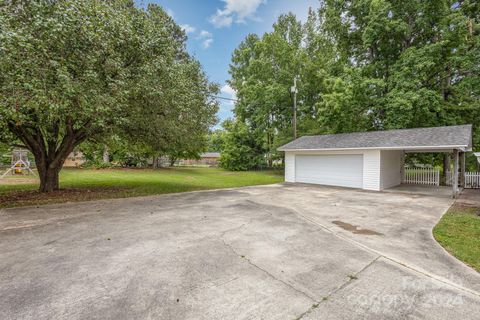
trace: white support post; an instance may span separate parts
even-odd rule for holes
[[[454,163],[453,170],[453,177],[452,181],[453,195],[454,198],[457,198],[459,191],[458,185],[459,179],[458,181],[459,162],[459,153],[458,149],[454,149],[453,152]]]
[[[461,152],[460,155],[460,186],[462,189],[465,188],[465,171],[466,165],[465,152]]]
[[[401,179],[401,183],[405,183],[406,182],[405,167],[405,151],[402,151],[401,157],[401,161],[400,174],[402,178]]]

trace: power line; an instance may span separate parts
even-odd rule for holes
[[[224,97],[213,95],[209,95],[212,97],[219,99],[227,100],[237,102],[238,100],[236,99]]]

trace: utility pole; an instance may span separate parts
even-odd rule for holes
[[[292,122],[293,128],[293,136],[295,140],[297,138],[296,121],[296,113],[297,109],[296,104],[296,97],[298,92],[296,83],[297,77],[296,75],[294,78],[294,84],[291,88],[291,93],[293,93],[293,118]]]

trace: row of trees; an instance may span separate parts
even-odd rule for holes
[[[218,86],[209,83],[198,62],[188,54],[185,47],[186,35],[167,13],[158,5],[149,5],[147,9],[136,8],[132,0],[97,1],[93,0],[66,0],[62,1],[4,1],[0,6],[0,128],[0,140],[26,147],[34,155],[40,178],[40,191],[48,192],[59,188],[59,173],[67,156],[80,145],[89,141],[101,146],[125,144],[133,151],[137,150],[151,155],[194,156],[206,146],[206,136],[210,127],[216,122],[217,103],[210,98],[218,91]]]
[[[298,21],[293,14],[281,15],[273,26],[273,31],[260,36],[249,34],[233,53],[230,69],[230,86],[236,90],[238,99],[234,109],[234,119],[224,123],[224,135],[227,140],[223,156],[225,166],[234,169],[250,168],[260,162],[271,162],[282,157],[275,149],[292,139],[292,97],[290,91],[294,77],[298,77],[298,135],[334,133],[471,123],[475,125],[474,145],[480,144],[480,95],[480,3],[476,1],[464,1],[368,0],[362,1],[324,0],[317,11],[310,9],[305,24]],[[240,144],[230,144],[234,140]]]

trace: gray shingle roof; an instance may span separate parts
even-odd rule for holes
[[[343,149],[381,148],[390,149],[395,148],[404,149],[415,149],[423,147],[429,147],[429,148],[449,146],[470,149],[472,146],[472,125],[460,125],[458,126],[451,126],[393,130],[362,132],[324,135],[310,136],[303,136],[279,148],[278,151],[299,150]]]

